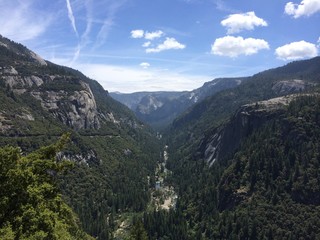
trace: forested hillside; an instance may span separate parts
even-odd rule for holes
[[[188,228],[188,239],[316,239],[320,238],[319,211],[319,184],[320,102],[319,94],[297,97],[288,104],[272,110],[258,105],[254,111],[248,113],[253,115],[262,111],[272,111],[274,115],[253,131],[245,138],[235,152],[213,163],[211,169],[203,160],[195,158],[187,160],[175,159],[171,163],[171,167],[176,175],[173,180],[179,188],[179,201],[178,206],[183,215]]]
[[[97,82],[86,77],[78,71],[51,63],[44,60],[23,46],[0,36],[0,146],[19,146],[23,153],[28,153],[42,146],[51,144],[66,132],[70,133],[71,142],[64,151],[58,155],[58,159],[67,159],[74,163],[74,167],[63,176],[59,176],[58,184],[63,194],[63,198],[78,215],[84,230],[91,235],[103,239],[110,239],[117,226],[117,216],[125,212],[141,211],[146,207],[150,197],[148,177],[153,176],[156,162],[159,158],[160,148],[155,133],[138,120],[127,107],[112,99]]]
[[[168,128],[169,136],[173,139],[172,143],[174,148],[179,152],[186,151],[186,155],[192,155],[199,150],[197,147],[205,142],[209,142],[217,127],[222,124],[231,117],[233,113],[243,105],[276,97],[296,93],[312,91],[316,90],[320,81],[320,56],[309,60],[293,62],[281,67],[256,74],[251,77],[242,84],[235,88],[222,91],[200,102],[181,115],[175,120],[170,128]]]
[[[65,135],[56,143],[46,147],[43,147],[25,156],[22,155],[19,148],[7,147],[0,149],[0,157],[1,161],[0,168],[0,173],[1,179],[0,186],[1,190],[0,201],[0,220],[1,224],[0,231],[0,235],[1,239],[82,239],[93,239],[83,232],[81,229],[79,221],[75,214],[63,200],[58,187],[57,176],[62,174],[72,167],[71,161],[61,161],[57,162],[55,158],[57,153],[62,150],[68,140],[68,136]]]
[[[318,170],[319,112],[318,84],[320,80],[320,57],[309,60],[294,62],[280,68],[266,71],[255,75],[236,88],[224,91],[201,102],[175,120],[170,130],[168,143],[171,147],[171,157],[168,163],[168,168],[173,171],[172,182],[179,192],[177,207],[184,216],[184,221],[180,222],[181,226],[187,225],[189,239],[317,239],[319,234],[318,213]],[[312,219],[308,223],[304,219]]]

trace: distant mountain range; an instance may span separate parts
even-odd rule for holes
[[[206,83],[201,87],[192,91],[174,92],[139,92],[128,94],[124,94],[116,92],[111,92],[110,96],[129,107],[133,111],[139,119],[149,124],[153,127],[158,129],[162,129],[172,122],[177,116],[196,103],[201,101],[207,97],[215,94],[220,91],[238,86],[248,78],[220,78]]]

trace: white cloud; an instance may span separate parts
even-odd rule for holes
[[[295,60],[314,57],[318,55],[318,50],[315,44],[310,43],[305,41],[301,41],[297,42],[293,42],[277,48],[275,51],[275,53],[279,59],[284,60]]]
[[[316,12],[320,12],[320,1],[318,0],[302,0],[300,4],[295,4],[292,2],[288,2],[285,6],[285,13],[289,15],[291,15],[295,18],[298,18],[304,16],[310,16],[316,13]]]
[[[141,29],[137,30],[132,30],[131,33],[131,37],[134,38],[143,38],[144,36],[144,30],[139,30]]]
[[[262,39],[258,39],[250,38],[245,39],[241,37],[226,36],[221,38],[216,39],[212,46],[212,51],[211,49],[212,54],[223,56],[226,56],[234,58],[240,55],[250,55],[258,53],[258,51],[265,49],[269,49],[269,43]]]
[[[155,40],[153,39],[160,38],[162,36],[163,36],[164,33],[160,30],[153,32],[146,32],[145,35],[145,39],[150,40]]]
[[[72,27],[77,36],[78,36],[78,32],[76,26],[75,19],[71,5],[70,0],[66,0],[67,7],[69,20],[70,20],[71,24]]]
[[[174,49],[183,49],[187,46],[185,45],[180,43],[174,38],[166,38],[166,40],[161,44],[160,44],[155,48],[147,48],[146,51],[148,53],[156,53],[167,50]]]
[[[152,44],[151,43],[150,41],[146,42],[141,46],[144,47],[148,47]]]
[[[21,2],[13,1],[0,1],[1,5],[0,10],[0,24],[1,28],[0,30],[2,35],[11,39],[18,42],[22,42],[34,39],[38,37],[45,32],[52,21],[53,17],[50,13],[46,12],[37,12],[33,9],[32,2],[25,1]]]
[[[73,66],[94,80],[95,79],[107,90],[112,92],[117,91],[124,93],[130,93],[140,91],[177,91],[192,90],[199,87],[204,83],[212,79],[212,76],[189,75],[178,73],[173,73],[170,71],[166,71],[158,69],[141,69],[119,66],[100,64],[78,64]]]
[[[139,65],[143,68],[146,69],[150,67],[150,64],[146,62],[143,62]]]
[[[261,18],[257,17],[254,12],[246,12],[248,13],[238,14],[232,14],[230,15],[225,19],[221,21],[221,25],[227,28],[227,33],[230,34],[238,33],[242,31],[243,30],[252,30],[256,27],[261,26],[268,26],[267,22]]]

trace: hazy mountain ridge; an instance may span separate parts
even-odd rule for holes
[[[177,116],[196,103],[201,101],[207,97],[213,95],[222,90],[235,87],[242,83],[247,78],[218,78],[206,83],[201,87],[192,91],[176,92],[141,92],[129,94],[113,93],[109,93],[112,97],[126,105],[132,110],[133,110],[138,118],[154,127],[162,129],[172,122]]]

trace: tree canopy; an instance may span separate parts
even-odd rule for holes
[[[64,135],[58,142],[49,146],[41,148],[24,156],[19,148],[8,146],[0,149],[0,239],[91,239],[79,228],[77,217],[63,200],[59,191],[56,180],[58,175],[61,174],[72,166],[71,161],[57,161],[56,155],[63,147],[68,140],[68,135]]]

